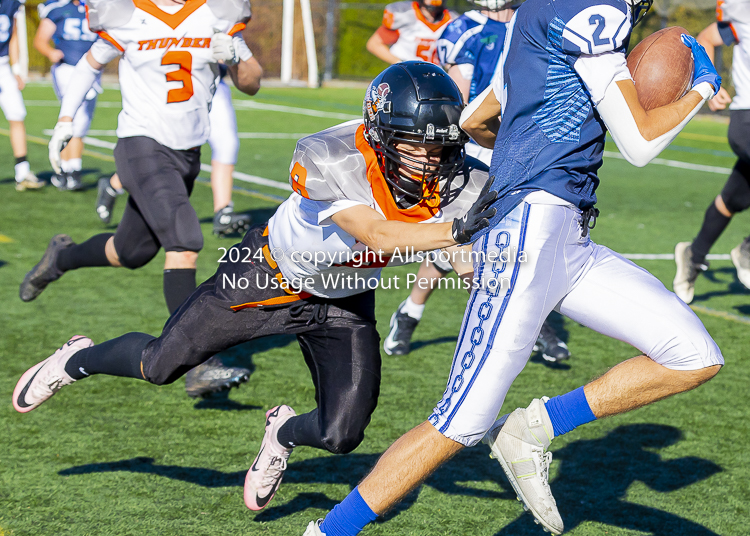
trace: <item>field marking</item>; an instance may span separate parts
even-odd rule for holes
[[[350,120],[353,119],[361,119],[362,115],[356,115],[318,110],[280,105],[271,104],[258,102],[250,100],[241,100],[233,99],[233,104],[235,109],[246,110],[256,110],[271,111],[316,117]]]
[[[676,137],[681,138],[694,140],[701,141],[711,141],[723,143],[727,143],[727,138],[721,136],[709,135],[693,133],[686,132],[682,132]]]
[[[13,239],[5,235],[1,234],[0,235],[0,243],[13,243],[14,241]]]
[[[631,260],[674,260],[674,254],[671,253],[667,254],[646,254],[632,253],[630,254],[620,254],[624,257]],[[709,254],[705,257],[709,260],[731,260],[730,254]]]
[[[732,169],[728,168],[695,164],[674,160],[670,160],[659,158],[655,158],[649,164],[663,165],[669,167],[692,170],[725,175],[731,173]],[[604,157],[622,160],[626,158],[618,152],[608,151],[604,151]]]
[[[252,110],[269,111],[324,118],[349,120],[354,119],[361,119],[362,115],[357,115],[296,107],[258,102],[249,100],[243,100],[233,99],[233,104],[236,110]],[[24,103],[29,107],[60,107],[60,101],[44,100],[28,100]],[[121,102],[117,101],[97,101],[97,107],[108,108],[122,108]]]
[[[744,324],[750,325],[750,317],[727,312],[699,305],[690,305],[690,308],[696,312],[719,318]]]
[[[304,137],[311,135],[310,133],[287,133],[265,132],[238,132],[238,137],[241,139],[263,139],[267,140],[280,139],[285,139],[298,140]],[[117,137],[116,130],[105,130],[91,129],[87,132],[89,136],[96,136]],[[44,129],[43,134],[50,136],[54,133],[52,129]]]

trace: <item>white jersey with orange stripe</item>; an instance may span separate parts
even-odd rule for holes
[[[250,15],[248,3],[234,0],[188,0],[183,6],[159,7],[150,0],[100,0],[89,3],[90,28],[102,37],[91,50],[94,59],[105,64],[118,54],[122,55],[119,71],[123,108],[118,117],[117,137],[147,136],[172,149],[183,150],[200,146],[206,142],[210,133],[209,112],[218,73],[218,66],[212,55],[211,38],[216,31],[231,34],[241,31]],[[248,9],[236,9],[244,4]]]
[[[364,136],[363,120],[354,120],[325,130],[299,140],[290,168],[290,183],[294,191],[269,221],[269,248],[282,274],[294,288],[320,297],[339,298],[361,293],[377,285],[383,267],[418,261],[412,249],[403,249],[393,256],[371,251],[354,237],[335,224],[331,218],[338,212],[359,205],[367,206],[377,211],[387,220],[414,223],[434,223],[449,222],[464,215],[473,204],[488,178],[487,167],[477,160],[469,158],[449,186],[429,199],[406,209],[397,206],[378,164],[376,155]]]
[[[421,10],[418,2],[402,1],[387,5],[384,11],[383,24],[384,32],[391,33],[391,39],[385,38],[384,41],[393,41],[389,51],[403,61],[421,60],[439,64],[436,52],[436,43],[449,23],[457,17],[457,13],[445,10],[441,19],[433,22],[427,20]]]

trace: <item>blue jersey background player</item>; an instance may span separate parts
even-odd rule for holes
[[[0,0],[0,106],[9,124],[11,145],[15,160],[15,169],[16,189],[19,191],[42,188],[44,184],[33,173],[27,160],[26,130],[24,122],[26,111],[21,92],[24,87],[24,81],[21,75],[19,60],[19,46],[17,34],[17,15],[24,2],[17,0]]]
[[[60,101],[63,97],[72,77],[75,66],[91,47],[99,36],[89,30],[84,1],[79,0],[50,0],[38,6],[40,21],[34,40],[34,47],[49,59],[52,64],[53,86]],[[102,91],[98,80],[94,88],[88,93],[84,102],[75,114],[73,124],[74,136],[62,153],[62,174],[53,175],[51,182],[61,190],[80,190],[83,186],[80,177],[82,166],[83,138],[88,131],[95,109],[98,93]]]
[[[469,0],[481,9],[467,12],[449,24],[438,41],[437,50],[440,63],[458,86],[466,102],[471,102],[489,86],[498,72],[508,24],[523,0]],[[417,281],[412,287],[409,295],[391,316],[389,333],[382,343],[386,355],[407,355],[410,351],[413,334],[422,317],[426,303],[441,279],[452,271],[451,265],[437,253],[421,264],[417,274]],[[548,321],[543,324],[534,348],[544,360],[551,363],[561,362],[570,358],[570,352],[565,342],[558,337],[554,327]],[[492,155],[492,149],[482,147],[472,140],[466,146],[466,153],[489,165]]]
[[[696,68],[691,91],[675,103],[646,112],[641,105],[623,53],[633,27],[652,0],[527,0],[518,10],[510,26],[510,44],[506,46],[502,75],[467,107],[462,116],[462,127],[481,145],[494,148],[490,176],[498,196],[490,226],[474,235],[474,278],[480,283],[469,299],[446,390],[428,420],[405,434],[388,449],[371,473],[321,522],[309,523],[306,536],[353,536],[424,481],[436,468],[464,448],[485,439],[519,497],[545,529],[557,535],[565,529],[547,481],[552,454],[546,450],[554,438],[595,419],[622,413],[696,387],[715,376],[723,364],[722,354],[695,314],[651,274],[590,239],[589,232],[605,134],[608,130],[626,160],[643,167],[671,142],[703,104],[719,90],[721,80],[703,49],[692,37],[683,36],[683,43],[691,49]],[[544,318],[554,308],[583,325],[636,347],[642,355],[624,361],[584,387],[551,399],[542,398],[496,421],[510,385],[525,366]]]

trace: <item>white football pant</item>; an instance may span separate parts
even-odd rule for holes
[[[228,85],[222,80],[217,86],[212,102],[212,106],[209,114],[210,128],[209,143],[212,153],[211,159],[220,163],[232,165],[236,165],[239,148],[239,142],[235,112],[231,102],[231,91]]]
[[[4,56],[0,58],[0,108],[8,121],[23,121],[26,116],[26,111],[21,92],[18,87],[17,81],[12,72],[8,56]]]
[[[608,248],[595,243],[582,233],[582,212],[568,202],[539,190],[531,194],[493,229],[473,245],[475,278],[481,280],[481,288],[472,291],[462,325],[446,391],[429,419],[436,429],[449,438],[468,446],[476,444],[495,421],[511,384],[527,363],[543,322],[553,309],[581,324],[607,336],[626,342],[661,365],[674,370],[695,370],[724,363],[719,349],[693,311],[651,274]],[[525,263],[519,255],[521,251],[528,256]]]
[[[76,112],[73,118],[73,137],[80,138],[85,137],[89,130],[94,114],[98,96],[101,91],[100,81],[102,76],[99,75],[93,88],[87,93],[84,101]],[[58,99],[62,101],[67,89],[74,74],[75,66],[61,63],[52,66],[51,72],[53,81],[53,87]]]

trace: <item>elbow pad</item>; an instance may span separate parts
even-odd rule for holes
[[[652,140],[646,140],[642,135],[624,97],[615,81],[609,84],[601,101],[596,105],[596,109],[606,125],[619,150],[627,161],[638,167],[643,167],[656,157],[667,147],[702,106],[705,101],[713,95],[713,89],[710,84],[703,82],[692,88],[702,96],[702,101],[689,113],[685,119],[671,130]]]

